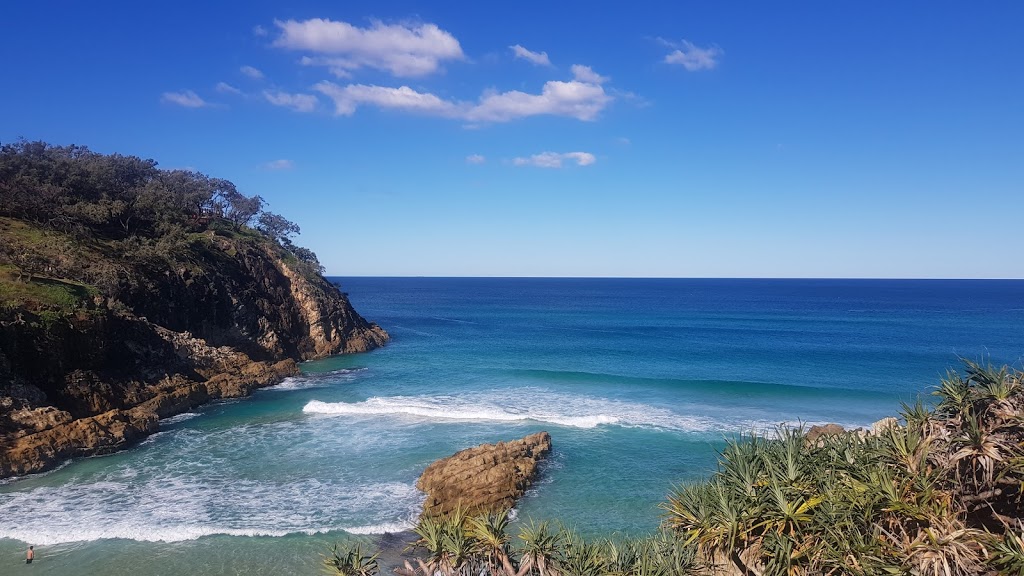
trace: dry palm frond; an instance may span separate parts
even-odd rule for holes
[[[913,567],[915,571],[923,576],[942,576],[975,575],[980,573],[985,552],[979,542],[977,532],[949,522],[942,525],[920,529],[915,538],[905,545],[906,563]]]
[[[1012,451],[1012,446],[1008,446],[1006,438],[997,433],[987,430],[981,422],[980,417],[972,413],[967,413],[960,435],[952,439],[952,446],[957,449],[950,458],[950,462],[955,465],[960,462],[966,460],[968,464],[967,468],[975,487],[990,486],[994,480],[996,463],[1003,461],[1004,453]],[[958,467],[958,471],[964,467]]]

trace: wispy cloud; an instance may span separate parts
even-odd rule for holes
[[[576,81],[593,84],[602,84],[608,81],[609,77],[602,76],[593,71],[591,67],[577,64],[576,64],[571,67],[571,71]]]
[[[278,159],[266,163],[261,166],[266,170],[273,171],[282,171],[294,169],[294,161],[287,159]]]
[[[467,164],[471,164],[475,165],[484,164],[486,160],[485,156],[478,154],[473,154],[466,156],[465,160]]]
[[[381,108],[407,110],[442,116],[458,117],[458,106],[433,94],[419,92],[407,86],[396,88],[356,84],[343,87],[328,81],[322,81],[314,86],[314,89],[331,98],[335,102],[335,115],[352,115],[360,105],[368,104]]]
[[[252,32],[254,36],[260,37],[264,37],[268,35],[267,29],[260,25],[257,25],[252,28]]]
[[[584,66],[574,67],[574,79],[570,81],[547,81],[539,93],[533,94],[520,91],[485,92],[477,102],[460,102],[445,99],[431,93],[418,91],[408,86],[395,88],[372,85],[352,84],[343,87],[326,80],[317,84],[313,88],[334,100],[336,115],[351,115],[361,106],[365,105],[457,119],[478,123],[506,122],[521,118],[540,115],[562,116],[587,121],[595,120],[599,114],[613,99],[599,83],[608,80]]]
[[[546,52],[534,52],[518,44],[509,47],[513,52],[516,58],[524,59],[535,65],[542,66],[550,66],[552,65]]]
[[[241,94],[241,90],[225,82],[219,82],[215,87],[215,91],[226,94],[234,94],[236,95]]]
[[[299,112],[311,112],[316,109],[318,102],[316,95],[296,93],[294,94],[281,91],[274,91],[266,90],[262,93],[267,101],[276,106],[287,107]]]
[[[548,152],[544,152],[527,157],[517,157],[512,160],[513,165],[518,166],[529,166],[547,168],[562,168],[564,162],[574,162],[579,166],[588,166],[596,163],[596,158],[593,154],[586,152],[568,152],[564,153]]]
[[[318,56],[305,58],[301,61],[307,65],[325,66],[339,77],[346,77],[353,71],[365,68],[385,70],[398,77],[421,76],[437,71],[443,61],[464,59],[459,41],[452,35],[433,24],[387,24],[377,21],[367,28],[361,28],[345,22],[316,18],[302,21],[291,20],[274,22],[281,34],[273,43],[276,47],[313,53]]]
[[[263,79],[264,77],[263,72],[256,68],[248,65],[246,65],[239,68],[241,73],[250,78],[257,79]]]
[[[211,105],[191,90],[185,90],[180,92],[164,92],[161,97],[161,101],[172,104],[188,108],[199,108]]]
[[[681,65],[688,71],[710,70],[718,66],[718,60],[724,53],[718,46],[700,47],[687,40],[683,40],[678,43],[659,38],[658,41],[668,47],[675,49],[663,58],[665,63]]]

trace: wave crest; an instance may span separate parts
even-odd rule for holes
[[[718,425],[709,419],[683,416],[659,407],[622,401],[566,395],[537,390],[521,391],[485,394],[471,399],[450,396],[394,397],[373,397],[361,402],[327,402],[312,400],[303,407],[303,413],[334,416],[393,416],[432,421],[478,421],[520,423],[537,422],[590,430],[599,426],[644,427],[689,431],[704,431],[720,429]]]

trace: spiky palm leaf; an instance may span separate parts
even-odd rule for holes
[[[330,554],[322,558],[322,568],[325,573],[341,576],[376,576],[379,570],[377,560],[380,553],[375,553],[371,555],[364,554],[360,544],[349,547],[340,548],[336,543],[332,548]]]
[[[547,522],[536,522],[531,519],[530,523],[521,525],[518,537],[521,542],[519,576],[536,573],[542,576],[550,576],[549,565],[553,563],[561,543],[559,532],[553,532]]]
[[[509,521],[507,510],[500,512],[467,518],[467,526],[468,532],[474,543],[474,552],[483,556],[488,567],[492,574],[496,574],[500,571],[504,572],[506,576],[515,576],[516,572],[511,563],[510,554],[510,537],[507,532]]]
[[[1001,538],[996,540],[991,546],[991,553],[990,564],[1004,574],[1018,576],[1024,576],[1024,522],[1018,527],[1019,533],[1009,530]]]
[[[559,572],[567,576],[600,576],[606,572],[606,563],[602,548],[598,544],[587,542],[573,530],[563,528],[560,534],[561,545],[556,556],[556,561]]]

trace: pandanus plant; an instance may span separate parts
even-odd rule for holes
[[[756,436],[727,440],[717,471],[706,481],[674,487],[663,505],[663,531],[639,540],[588,541],[574,531],[532,520],[521,524],[516,542],[508,535],[509,521],[506,513],[469,517],[459,512],[443,520],[424,518],[416,528],[423,557],[399,570],[401,576],[671,576],[725,573],[764,576],[831,575],[891,575],[954,576],[992,573],[1024,575],[1024,376],[1021,372],[968,362],[963,376],[950,371],[935,391],[938,401],[933,410],[919,402],[902,407],[903,424],[886,426],[875,432],[843,433],[808,442],[801,428],[779,428],[774,438]],[[324,564],[345,576],[372,576],[376,560],[358,551],[335,553]]]
[[[335,544],[332,548],[330,554],[323,557],[322,564],[325,573],[343,576],[376,576],[379,570],[377,561],[378,557],[377,553],[370,555],[364,553],[360,544],[349,547],[342,546],[339,550],[339,545]]]

